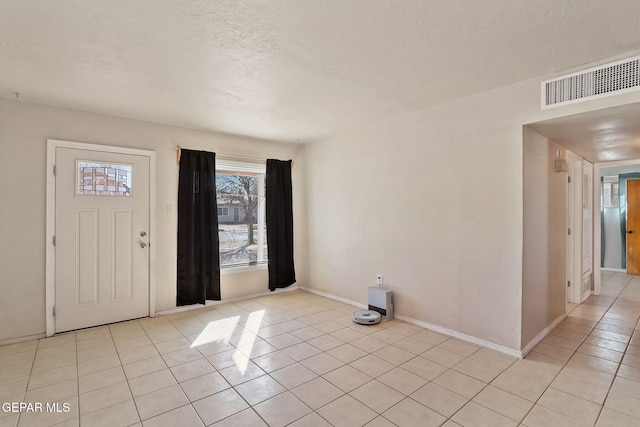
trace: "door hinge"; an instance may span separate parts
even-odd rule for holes
[[[568,176],[568,183],[571,183],[571,176]]]
[[[56,306],[53,306],[53,315],[55,318],[56,314]]]
[[[568,231],[568,235],[571,235],[571,228],[569,228]]]
[[[56,165],[53,165],[53,175],[56,176]]]
[[[56,246],[56,236],[54,235],[52,239],[52,242],[53,246]]]
[[[567,281],[567,287],[570,287],[571,286],[571,282],[569,281]]]

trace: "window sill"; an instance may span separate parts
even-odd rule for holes
[[[257,264],[241,266],[231,267],[222,267],[220,271],[221,276],[242,273],[258,271],[267,270],[269,264],[265,263],[263,264]]]

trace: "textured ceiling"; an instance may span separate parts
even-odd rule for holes
[[[311,141],[364,125],[526,79],[557,72],[640,48],[640,2],[636,0],[429,0],[257,0],[1,0],[0,5],[0,96],[9,97],[17,91],[23,99],[135,118],[285,141]]]
[[[544,121],[528,125],[536,131],[593,163],[635,159],[640,159],[640,104],[629,104],[623,106],[613,107]]]

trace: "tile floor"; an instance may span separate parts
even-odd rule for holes
[[[571,315],[522,360],[396,320],[375,326],[358,326],[350,321],[354,307],[301,291],[296,291],[172,315],[128,322],[63,334],[51,338],[0,347],[0,402],[57,403],[52,412],[0,412],[0,427],[9,426],[220,426],[519,426],[640,426],[640,277],[604,272],[602,294],[571,308]]]

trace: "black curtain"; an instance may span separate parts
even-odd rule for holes
[[[286,161],[267,159],[265,180],[266,188],[266,223],[268,254],[269,288],[272,292],[277,288],[284,288],[296,282],[294,265],[293,246],[293,212],[292,203],[291,160]]]
[[[182,149],[180,158],[178,200],[178,234],[177,257],[177,305],[205,304],[206,300],[220,300],[220,273],[218,227],[215,178],[215,153]]]

